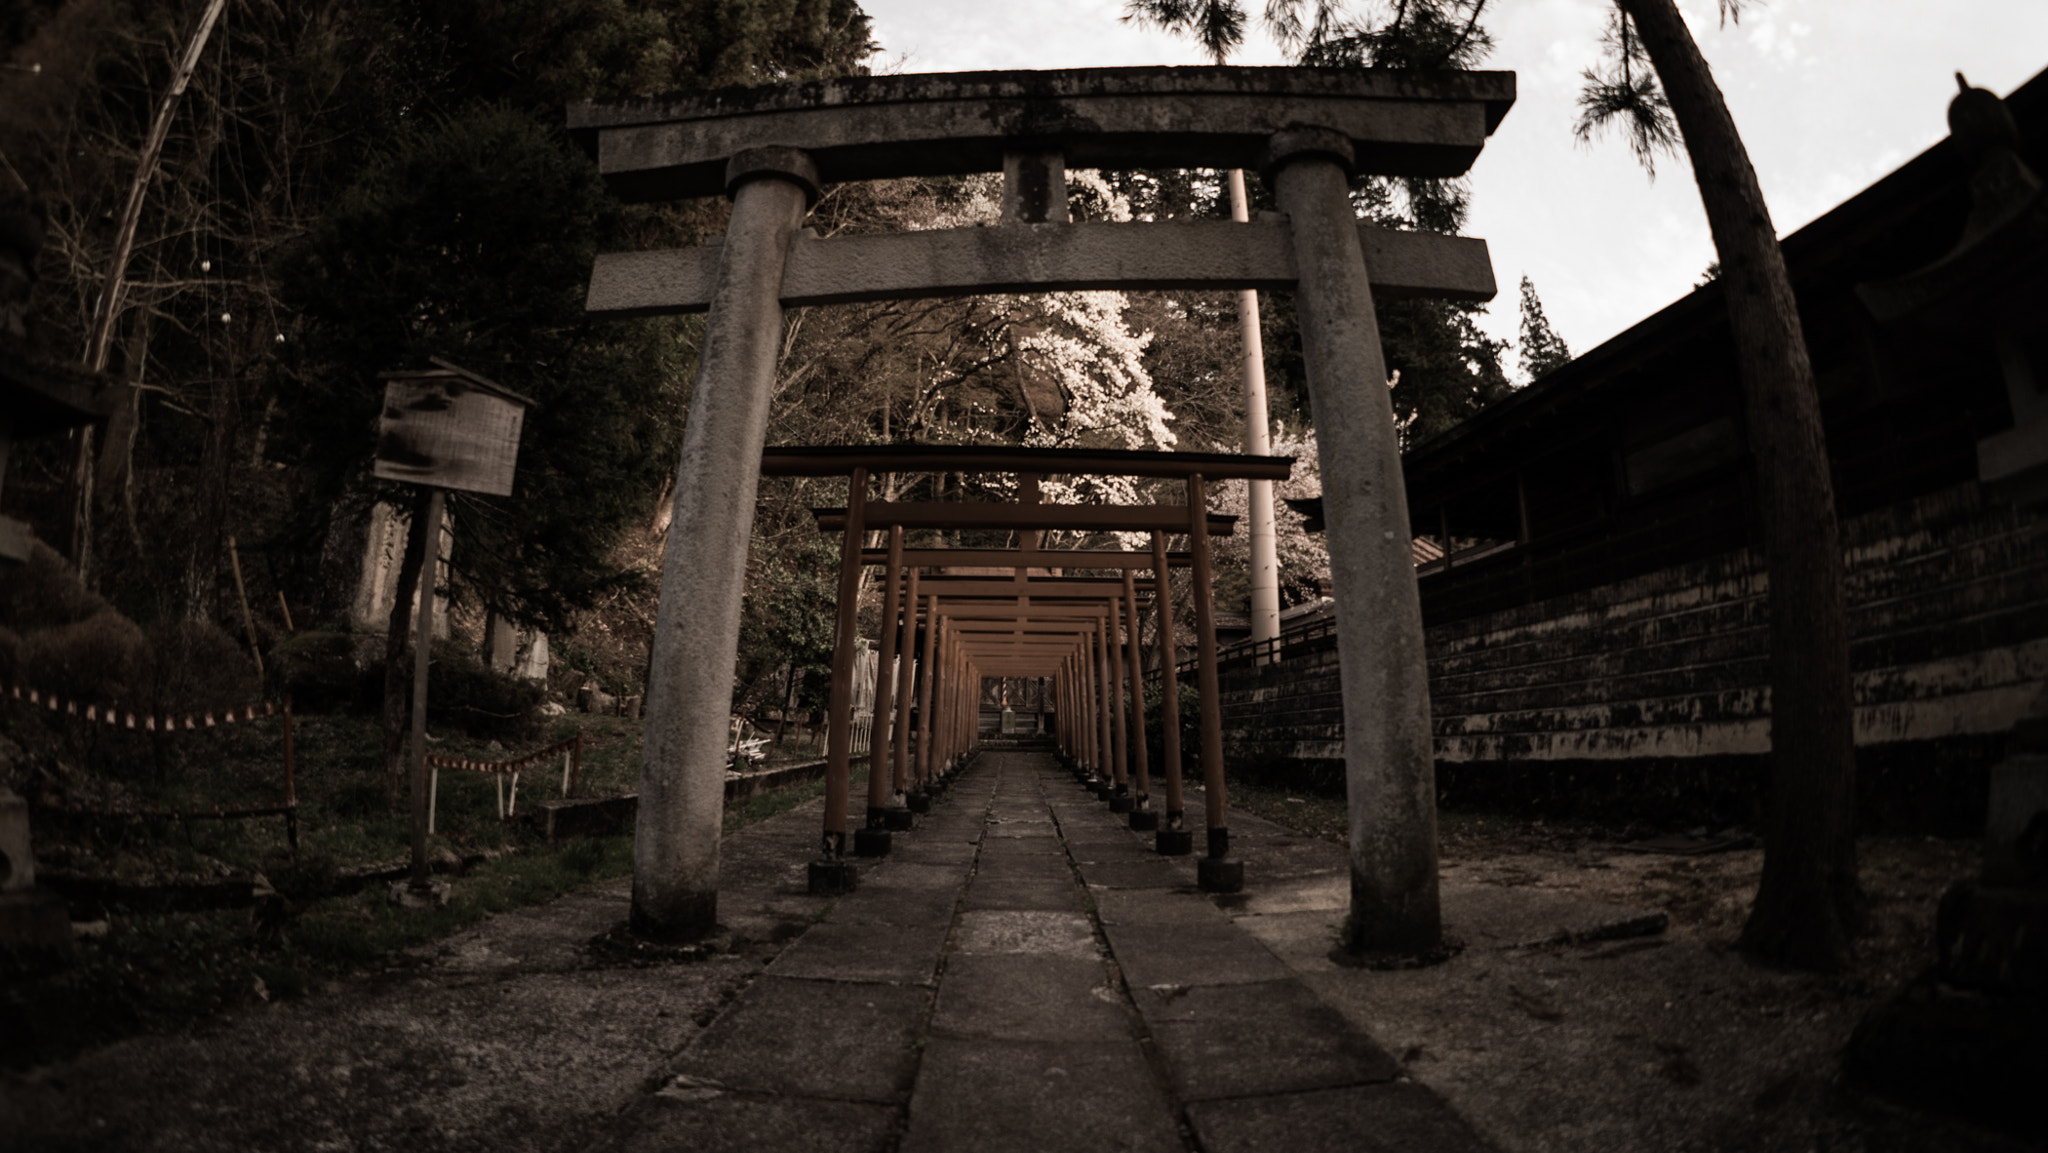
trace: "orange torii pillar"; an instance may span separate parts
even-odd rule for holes
[[[926,791],[944,790],[945,785],[935,777],[932,749],[932,721],[934,713],[934,686],[938,677],[939,597],[935,593],[928,598],[925,614],[925,639],[922,662],[922,682],[919,694],[916,758],[917,776]]]
[[[842,549],[836,613],[835,646],[829,686],[826,795],[820,856],[808,865],[809,891],[824,894],[850,892],[857,882],[857,870],[845,858],[850,775],[852,688],[857,626],[857,597],[862,566],[861,551],[868,483],[867,469],[855,468],[849,477],[847,514],[842,534]]]
[[[1165,824],[1156,831],[1155,848],[1160,855],[1186,855],[1192,851],[1192,832],[1185,827],[1178,660],[1168,561],[1164,533],[1154,531],[1152,538],[1152,548],[1158,633],[1156,644],[1161,671],[1162,758],[1167,782],[1167,808]]]
[[[1130,701],[1130,721],[1132,745],[1132,767],[1135,792],[1128,825],[1134,831],[1155,831],[1158,827],[1158,812],[1151,807],[1149,793],[1149,755],[1143,699],[1143,670],[1140,642],[1140,625],[1132,570],[1125,568],[1122,574],[1126,623],[1128,635],[1126,660]]]
[[[1230,858],[1222,745],[1220,692],[1216,649],[1212,576],[1206,524],[1205,488],[1201,474],[1190,474],[1187,483],[1187,501],[1190,511],[1190,546],[1193,557],[1194,594],[1197,619],[1198,677],[1202,713],[1200,736],[1207,832],[1207,854],[1198,864],[1198,884],[1204,891],[1227,893],[1240,891],[1243,886],[1243,861]]]
[[[897,697],[900,703],[896,715],[893,745],[893,777],[896,791],[905,795],[907,807],[915,814],[929,811],[930,799],[920,782],[913,783],[910,776],[908,751],[912,712],[911,705],[915,671],[918,666],[914,656],[920,577],[920,569],[910,568],[902,607],[901,638],[897,651],[902,655]]]
[[[893,803],[889,762],[893,746],[890,724],[892,719],[898,632],[894,620],[899,592],[904,530],[899,524],[889,528],[889,557],[885,572],[881,632],[874,693],[874,733],[870,740],[868,794],[864,826],[855,833],[854,846],[856,857],[879,857],[887,854],[891,846],[891,832],[910,829],[912,817],[907,808]]]

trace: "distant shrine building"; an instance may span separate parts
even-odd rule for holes
[[[1710,283],[1404,457],[1413,532],[1451,550],[1419,567],[1439,793],[1444,801],[1594,813],[1606,806],[1693,819],[1746,820],[1760,795],[1770,730],[1766,590],[1735,359],[1719,284]],[[1984,827],[1986,767],[2002,755],[2013,727],[2048,703],[2048,263],[2048,72],[2006,98],[2018,139],[2010,151],[1954,135],[1783,241],[1818,381],[1847,557],[1860,799],[1865,826],[1976,833]],[[1224,680],[1232,763],[1314,774],[1343,748],[1333,654],[1308,631],[1263,668],[1243,654]]]

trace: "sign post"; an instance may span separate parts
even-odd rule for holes
[[[426,851],[428,801],[425,762],[425,731],[434,597],[447,490],[454,489],[507,497],[511,493],[524,414],[533,402],[481,376],[434,357],[431,370],[381,373],[387,387],[373,474],[379,478],[421,485],[429,493],[415,615],[415,647],[410,750],[411,874],[405,886],[394,886],[394,897],[408,905],[442,904],[446,898],[446,885],[436,887],[430,880]]]

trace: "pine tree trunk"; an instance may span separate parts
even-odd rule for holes
[[[1835,969],[1844,965],[1865,913],[1854,848],[1854,745],[1842,554],[1819,401],[1788,273],[1754,170],[1712,74],[1672,0],[1619,0],[1642,37],[1682,133],[1717,250],[1746,409],[1769,583],[1772,709],[1772,755],[1762,880],[1741,940],[1744,948],[1772,960],[1810,969]]]
[[[422,486],[414,500],[387,628],[382,724],[386,800],[395,806],[403,795],[408,708],[411,691],[411,662],[406,660],[407,642],[411,634],[412,610],[429,541],[428,510],[430,495]],[[418,599],[431,610],[430,590]]]

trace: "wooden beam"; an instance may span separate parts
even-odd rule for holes
[[[903,554],[905,566],[942,570],[954,568],[1011,568],[1085,570],[1150,570],[1154,564],[1149,554],[1094,550],[1052,550],[1026,554],[1013,550],[987,549],[906,549]],[[863,551],[862,562],[868,565],[887,564],[886,550],[872,549]],[[1191,563],[1191,553],[1177,552],[1167,555],[1170,568],[1187,568]],[[942,572],[941,579],[970,579],[965,576],[949,577]],[[1010,579],[998,576],[986,579]]]
[[[887,472],[999,474],[1138,476],[1182,480],[1195,473],[1214,479],[1288,480],[1295,458],[1241,454],[1046,448],[995,445],[979,446],[891,444],[856,446],[775,446],[762,449],[762,476],[847,476],[857,467],[876,475]]]
[[[1186,505],[1034,505],[952,502],[873,502],[866,505],[867,526],[872,529],[891,528],[950,530],[995,529],[1032,529],[1086,532],[1185,531],[1191,522]],[[821,508],[812,510],[821,531],[838,532],[844,527],[844,510]],[[1205,517],[1209,536],[1231,536],[1238,517],[1212,513]],[[1019,553],[1020,557],[1043,556],[1047,553]],[[1016,563],[1043,567],[1027,559]]]

